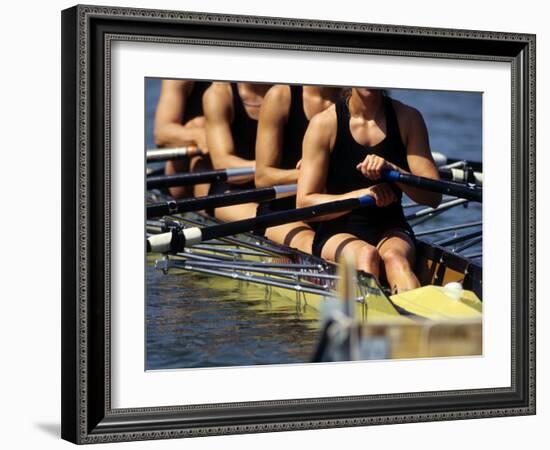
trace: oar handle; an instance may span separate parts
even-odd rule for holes
[[[147,189],[156,189],[199,184],[204,183],[210,183],[222,181],[227,181],[238,177],[254,175],[255,170],[254,167],[245,167],[241,168],[236,168],[198,172],[187,173],[164,176],[148,177],[147,180]]]
[[[386,170],[384,171],[383,172],[383,178],[387,181],[391,181],[395,182],[400,181],[401,177],[402,174],[398,171],[394,170]]]
[[[405,174],[395,170],[385,170],[382,175],[384,180],[394,182],[398,182],[423,189],[431,191],[454,196],[482,203],[482,190],[472,185],[468,185],[449,181],[435,180],[410,174]]]
[[[365,195],[363,196],[362,196],[357,199],[359,203],[359,207],[376,206],[376,201],[374,197],[370,195]]]
[[[148,149],[146,153],[147,162],[162,162],[170,160],[179,160],[184,159],[195,156],[204,154],[200,148],[196,147],[188,146],[190,147],[181,147],[158,149]]]
[[[285,197],[290,195],[291,194],[295,194],[297,190],[297,185],[295,184],[290,184],[286,185],[277,185],[273,187],[276,197],[279,198]]]
[[[373,196],[367,195],[357,198],[353,198],[324,203],[318,205],[290,210],[280,211],[234,222],[224,223],[202,228],[194,227],[179,230],[175,229],[171,232],[150,236],[147,240],[147,251],[162,253],[183,251],[185,247],[191,246],[202,242],[227,236],[276,226],[339,212],[348,211],[364,207],[377,205]]]

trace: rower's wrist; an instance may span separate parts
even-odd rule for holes
[[[397,172],[403,173],[407,173],[402,168],[392,163],[387,162],[390,167],[390,170],[399,171]]]

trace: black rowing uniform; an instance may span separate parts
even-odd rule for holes
[[[373,146],[363,146],[356,141],[351,134],[350,127],[349,97],[340,99],[335,105],[337,118],[337,134],[335,144],[330,156],[326,187],[326,193],[337,195],[364,188],[370,187],[381,182],[376,180],[371,180],[364,176],[356,167],[369,154],[377,155],[405,170],[409,170],[406,155],[406,149],[402,141],[395,111],[390,97],[383,96],[383,104],[386,120],[386,137],[379,143]],[[387,231],[397,229],[407,234],[414,240],[414,234],[411,227],[406,220],[401,203],[402,192],[396,185],[390,184],[397,196],[397,201],[385,207],[367,207],[356,210],[332,220],[320,222],[316,232],[313,244],[313,254],[320,256],[323,247],[332,236],[341,233],[349,233],[370,244],[376,246]]]
[[[291,101],[287,121],[284,128],[283,137],[282,156],[279,168],[287,170],[295,169],[298,162],[302,156],[302,144],[309,122],[304,111],[303,98],[303,87],[298,85],[290,86],[291,96]],[[257,216],[296,208],[296,195],[287,197],[266,202],[260,203],[257,209]]]
[[[249,117],[238,91],[238,87],[237,83],[231,83],[231,87],[233,99],[233,120],[231,124],[231,131],[236,155],[244,159],[251,160],[255,160],[255,147],[258,121]],[[252,181],[242,184],[234,184],[227,182],[216,182],[211,185],[209,191],[209,195],[219,194],[255,188],[254,182]],[[209,215],[213,215],[213,211],[207,211]]]

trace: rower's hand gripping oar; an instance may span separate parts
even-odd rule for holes
[[[382,173],[382,178],[387,181],[397,182],[431,191],[454,196],[473,201],[482,203],[482,189],[479,188],[473,185],[440,180],[435,180],[410,174],[405,174],[395,170],[384,170]]]
[[[363,207],[377,205],[373,196],[366,195],[361,197],[334,201],[308,207],[271,213],[256,217],[228,223],[224,223],[202,228],[196,227],[181,229],[174,229],[170,232],[150,236],[147,240],[147,252],[170,253],[181,252],[186,247],[198,244],[202,242],[235,234],[252,231],[304,220],[339,212],[349,211]]]

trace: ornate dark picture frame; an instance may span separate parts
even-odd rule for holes
[[[62,12],[62,387],[62,438],[77,443],[89,443],[321,428],[535,414],[535,35],[286,19],[89,6],[76,6]],[[136,40],[161,43],[189,42],[233,46],[461,59],[509,62],[512,69],[512,287],[511,386],[503,388],[370,396],[321,398],[124,410],[111,408],[110,298],[110,47],[114,40]]]

